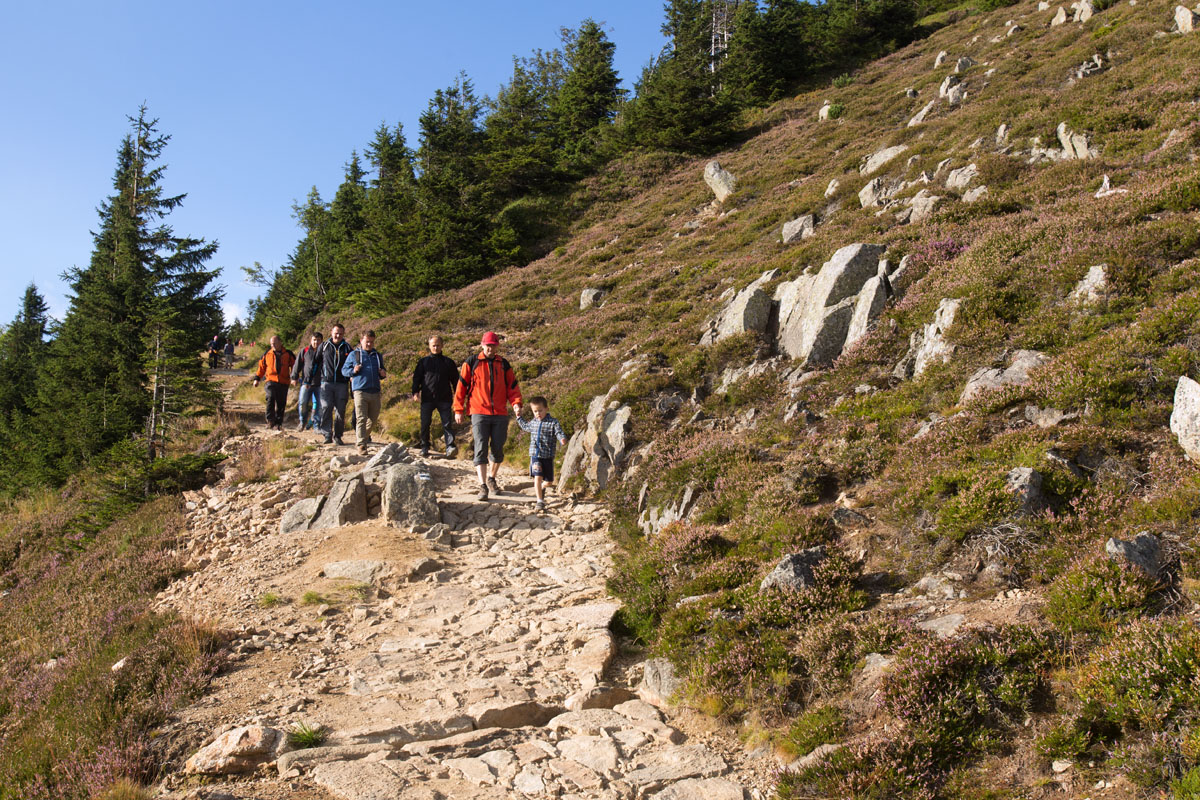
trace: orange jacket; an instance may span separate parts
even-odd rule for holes
[[[265,377],[265,381],[286,385],[290,385],[290,374],[296,358],[293,353],[285,348],[277,355],[273,349],[269,349],[259,361],[256,375],[256,379],[261,380]]]
[[[481,353],[463,362],[460,368],[460,379],[455,394],[453,409],[455,413],[493,415],[507,415],[506,404],[518,405],[522,403],[522,397],[515,374],[506,360],[498,356],[489,361]]]

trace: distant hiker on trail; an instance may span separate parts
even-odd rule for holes
[[[378,429],[378,419],[381,408],[381,380],[387,377],[382,355],[374,349],[375,334],[374,330],[368,330],[361,336],[359,348],[352,351],[345,360],[342,370],[343,375],[351,378],[355,405],[356,425],[356,443],[360,454],[366,454],[366,445],[371,442],[370,431]]]
[[[227,369],[231,369],[234,365],[235,353],[235,346],[232,340],[230,340],[225,343],[224,350],[224,364]]]
[[[265,377],[266,417],[268,429],[282,430],[282,424],[290,380],[290,374],[295,361],[294,354],[282,346],[282,339],[278,335],[270,337],[271,346],[259,361],[256,375],[253,384],[256,388]]]
[[[489,331],[481,338],[481,352],[470,357],[463,363],[453,405],[456,423],[462,423],[464,414],[471,415],[474,444],[474,460],[480,485],[478,500],[488,500],[489,490],[496,493],[500,491],[496,478],[503,459],[503,449],[508,430],[507,404],[511,404],[518,417],[521,411],[522,398],[516,377],[508,362],[498,355],[500,340],[497,334]],[[491,464],[489,476],[487,469],[489,460]]]
[[[314,331],[311,335],[309,344],[303,348],[297,358],[291,374],[292,381],[298,383],[298,412],[299,418],[298,431],[305,431],[310,425],[310,413],[315,419],[320,420],[320,403],[319,399],[321,380],[317,352],[323,340],[322,333]],[[317,401],[316,408],[312,408],[314,399]]]
[[[530,474],[534,479],[535,493],[536,497],[535,510],[542,511],[546,508],[544,497],[544,483],[552,485],[554,478],[554,458],[557,444],[567,445],[565,434],[558,420],[549,415],[547,398],[535,396],[528,401],[534,417],[532,421],[526,421],[517,415],[517,424],[524,431],[530,434]]]
[[[343,375],[342,368],[352,349],[344,339],[344,326],[336,323],[331,329],[331,336],[318,349],[320,382],[321,429],[326,445],[335,442],[339,445],[343,444],[342,437],[344,430],[344,411],[349,398],[349,378]]]
[[[429,354],[418,361],[412,376],[412,400],[420,402],[420,444],[422,457],[428,457],[431,443],[430,436],[433,412],[438,411],[441,420],[446,457],[453,457],[457,451],[454,432],[451,426],[454,393],[459,381],[458,366],[452,359],[442,354],[442,337],[435,335],[428,339]]]
[[[216,369],[218,365],[218,358],[222,350],[222,344],[219,335],[215,335],[208,345],[208,356],[210,369]]]

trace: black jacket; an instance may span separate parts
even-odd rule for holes
[[[317,355],[319,362],[320,383],[348,383],[350,379],[342,374],[342,368],[347,357],[353,349],[349,343],[344,339],[336,346],[332,339],[326,339],[319,348]]]
[[[315,349],[310,345],[304,347],[297,357],[292,370],[291,379],[296,383],[309,386],[316,386],[321,382],[320,369],[320,359],[316,356],[320,345]]]
[[[420,393],[421,403],[451,403],[459,380],[457,364],[447,356],[430,354],[419,360],[414,371],[412,381],[412,394]]]

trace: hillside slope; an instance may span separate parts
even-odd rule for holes
[[[1142,0],[1077,11],[1027,2],[985,13],[964,12],[934,35],[826,87],[764,111],[746,142],[716,158],[738,180],[735,192],[718,204],[702,178],[707,161],[649,153],[614,164],[587,185],[588,219],[570,243],[541,261],[417,303],[395,317],[371,321],[395,370],[434,331],[460,361],[486,329],[499,330],[528,395],[541,393],[578,437],[564,471],[614,505],[612,533],[624,551],[612,583],[629,630],[672,661],[685,679],[684,702],[743,726],[752,745],[769,740],[786,760],[822,745],[848,745],[782,779],[783,796],[1032,796],[1104,785],[1112,797],[1200,785],[1199,693],[1192,680],[1200,655],[1189,599],[1200,479],[1167,427],[1178,382],[1197,365],[1200,179],[1196,171],[1200,36],[1173,31],[1192,14],[1167,2]],[[416,427],[404,380],[396,380],[385,416],[390,432],[407,435]],[[788,555],[796,555],[789,588],[762,588],[762,580]],[[784,245],[782,225],[814,214],[812,235]],[[717,342],[699,343],[731,301],[755,313],[722,316]],[[581,310],[581,291],[603,291],[599,303]]]

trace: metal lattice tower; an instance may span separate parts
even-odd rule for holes
[[[727,51],[733,31],[733,18],[739,4],[740,0],[714,0],[712,5],[713,9],[711,46],[710,51],[710,70],[715,73],[721,59]]]

